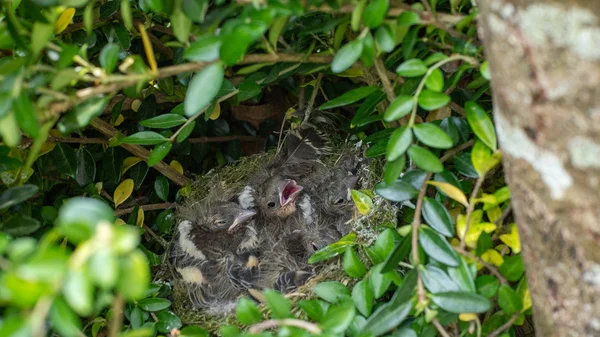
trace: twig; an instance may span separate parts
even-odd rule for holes
[[[454,148],[447,151],[440,159],[442,163],[446,161],[458,153],[469,147],[470,147],[474,144],[474,140],[470,140]]]
[[[186,140],[190,143],[201,143],[222,142],[236,140],[251,142],[263,142],[265,138],[252,136],[235,135],[230,136],[210,137],[205,137],[189,138]]]
[[[311,96],[311,97],[307,105],[304,118],[304,122],[307,122],[309,118],[311,112],[314,106],[317,94],[321,85],[321,83],[323,75],[322,73],[319,73],[316,80]]]
[[[501,225],[502,223],[506,218],[512,211],[512,204],[511,206],[510,202],[501,215],[494,223],[497,226]]]
[[[515,313],[508,322],[507,322],[491,333],[486,337],[496,337],[500,335],[503,332],[508,329],[512,326],[519,315],[519,313]]]
[[[166,177],[180,186],[185,186],[191,182],[191,180],[178,172],[170,166],[162,161],[152,166],[157,170],[163,174]],[[113,137],[118,131],[104,120],[96,118],[89,124],[94,128],[109,138]],[[145,161],[147,161],[151,152],[139,145],[125,144],[120,144],[124,149]]]
[[[108,140],[104,138],[88,138],[66,137],[61,137],[49,136],[47,140],[51,142],[67,143],[86,144],[107,144]]]
[[[145,211],[161,210],[166,209],[173,207],[176,204],[167,202],[166,203],[152,204],[144,205],[122,209],[119,209],[115,211],[115,215],[118,217],[123,215],[128,214],[134,211],[136,207],[138,207]]]
[[[375,58],[374,60],[374,64],[377,72],[380,78],[389,102],[392,103],[395,99],[395,95],[394,90],[389,79],[387,75],[387,72],[383,63],[379,58]]]
[[[305,76],[301,75],[299,80],[300,86],[298,89],[298,107],[300,110],[304,108],[305,102],[305,91],[306,85],[305,80]]]
[[[444,337],[451,337],[450,334],[449,334],[438,320],[437,318],[433,318],[432,322],[440,334],[441,335]]]
[[[123,320],[123,314],[124,300],[121,294],[117,294],[114,300],[112,307],[112,315],[110,324],[109,329],[109,337],[117,337],[121,329]]]
[[[461,115],[463,116],[467,116],[466,115],[464,108],[454,102],[450,102],[448,106],[450,107],[450,109],[455,111]]]
[[[327,5],[323,5],[319,7],[311,8],[311,10],[315,10],[323,12],[346,13],[351,13],[354,9],[354,5],[350,4],[349,5],[345,5],[339,8],[333,8]],[[457,14],[455,15],[447,13],[437,13],[438,19],[439,21],[449,25],[454,25],[464,18],[464,15]],[[395,17],[399,16],[404,12],[414,12],[414,10],[409,6],[398,5],[397,7],[390,7],[386,15],[389,17]],[[425,16],[429,16],[429,12],[421,12],[420,15]]]
[[[272,319],[254,325],[250,327],[249,332],[252,334],[258,334],[264,330],[276,327],[287,326],[299,327],[313,334],[321,334],[322,330],[316,325],[312,323],[297,319],[286,319],[276,320]]]
[[[499,279],[500,282],[504,285],[508,284],[508,281],[506,279],[499,271],[495,266],[488,263],[479,257],[474,255],[463,248],[456,248],[457,252],[458,252],[462,255],[474,260],[481,264]]]
[[[460,244],[459,248],[464,249],[466,243],[465,240],[468,232],[470,228],[471,222],[472,213],[473,213],[477,195],[486,176],[484,175],[478,178],[472,191],[467,209],[466,215],[466,219],[465,230],[461,238]]]
[[[161,237],[159,236],[151,229],[146,225],[144,223],[143,227],[146,232],[147,233],[151,236],[165,249],[169,248],[168,247],[168,242]]]

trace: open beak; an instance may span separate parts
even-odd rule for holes
[[[280,203],[282,207],[294,202],[297,199],[299,192],[303,190],[302,186],[296,184],[296,181],[292,179],[286,179],[280,183],[279,188]]]
[[[256,214],[256,212],[251,210],[243,210],[238,213],[232,224],[227,230],[228,233],[233,233],[238,226],[245,223],[246,222]]]

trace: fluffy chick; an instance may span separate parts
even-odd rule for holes
[[[248,225],[249,220],[255,215],[255,211],[242,209],[237,203],[226,201],[218,202],[200,202],[180,210],[180,216],[183,220],[179,224],[170,258],[177,271],[188,287],[190,299],[196,307],[207,309],[211,313],[216,314],[230,311],[234,306],[236,300],[251,283],[252,275],[256,268],[246,265],[247,261],[252,260],[259,242],[256,229]]]

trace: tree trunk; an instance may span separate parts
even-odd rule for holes
[[[537,336],[600,336],[600,1],[574,0],[480,0],[480,21],[491,72],[494,97],[494,115],[508,183],[513,195],[513,204],[523,247],[523,254],[533,303],[534,321]]]

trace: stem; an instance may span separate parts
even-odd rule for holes
[[[313,90],[311,94],[311,97],[308,103],[305,114],[304,118],[304,122],[307,122],[309,118],[311,112],[314,106],[315,101],[320,87],[323,75],[322,73],[319,73],[316,80]]]
[[[137,206],[140,208],[144,211],[148,211],[159,210],[167,209],[172,207],[176,204],[167,202],[166,203],[152,204]],[[126,214],[133,212],[136,207],[129,207],[131,208],[120,209],[115,211],[115,216],[119,217]]]
[[[436,63],[430,67],[422,79],[413,97],[413,108],[411,112],[411,116],[409,122],[409,127],[413,127],[418,105],[418,98],[424,87],[427,79],[435,69],[436,69],[447,63],[458,60],[462,60],[469,63],[473,65],[477,65],[478,61],[473,58],[459,54],[455,54],[447,58]]]
[[[188,119],[170,138],[169,141],[173,142],[177,139],[176,138],[184,128],[204,113],[208,107],[209,106],[207,106]],[[235,96],[239,93],[239,89],[236,89],[231,92],[223,97],[219,98],[217,102],[220,103],[226,100],[231,97]]]
[[[445,329],[442,325],[437,319],[438,318],[433,318],[432,322],[433,324],[441,335],[444,337],[451,337],[450,335]]]
[[[465,250],[460,248],[456,248],[457,252],[458,252],[462,255],[474,260],[481,264],[487,269],[495,276],[496,276],[503,285],[508,285],[508,281],[506,279],[499,271],[495,266],[488,263],[482,259],[478,256],[476,256],[469,252]]]
[[[250,327],[249,332],[252,334],[258,334],[263,331],[274,327],[289,326],[298,327],[303,329],[313,334],[321,334],[321,329],[316,325],[312,323],[297,319],[284,319],[278,320],[272,319],[254,325]]]
[[[112,308],[112,315],[109,328],[109,337],[117,337],[121,329],[122,324],[123,320],[123,314],[124,300],[121,294],[117,294],[114,300]]]
[[[476,201],[476,197],[483,182],[485,178],[485,174],[477,179],[469,200],[469,204],[467,209],[465,230],[461,238],[460,245],[460,249],[464,249],[465,245],[465,239],[470,228],[472,215]]]
[[[388,77],[386,71],[385,66],[381,60],[382,59],[376,58],[375,57],[374,64],[377,72],[381,80],[385,92],[389,102],[391,103],[396,99],[395,95],[394,90]]]
[[[519,315],[519,313],[517,313],[513,315],[510,320],[488,335],[487,337],[496,337],[500,335],[501,333],[510,328],[518,317]]]

